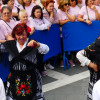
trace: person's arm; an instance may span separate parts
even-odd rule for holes
[[[35,32],[35,28],[33,27],[31,27],[31,30],[30,35],[31,35]]]
[[[53,23],[54,20],[53,15],[53,11],[50,15],[49,17],[48,12],[44,12],[43,15],[43,17],[49,21],[51,23]]]
[[[81,64],[81,66],[86,66],[84,65],[88,66],[91,61],[85,56],[84,57],[85,53],[84,55],[85,51],[83,50],[82,50],[78,52],[76,56],[80,62]]]
[[[41,54],[45,54],[49,52],[49,47],[45,44],[40,43],[35,41],[36,40],[31,40],[28,44],[27,46],[32,47],[33,47],[37,48],[39,53]]]
[[[6,100],[6,98],[4,86],[2,80],[0,78],[0,100]]]
[[[83,19],[83,15],[81,15],[79,14],[77,19],[78,21],[87,23],[89,25],[93,23],[91,21],[87,19]]]
[[[59,20],[59,24],[62,25],[63,25],[71,20],[67,19],[65,20]]]
[[[35,24],[35,20],[33,23],[34,23],[35,30],[43,30],[48,29],[48,28],[47,24],[43,23],[45,24],[39,25],[36,23]]]
[[[92,62],[91,61],[91,60],[86,57],[84,53],[85,53],[85,50],[82,50],[78,52],[76,56],[77,57],[81,64],[81,66],[87,66],[91,68],[95,71],[99,71],[97,69],[97,65]]]
[[[75,16],[71,16],[66,10],[66,14],[69,20],[73,22],[75,21]]]
[[[91,8],[92,9],[94,10],[96,18],[96,20],[100,20],[100,15],[98,11],[95,6],[96,5],[92,5]],[[100,9],[99,8],[99,10],[100,10]]]
[[[18,16],[18,13],[14,12],[12,12],[12,16]]]
[[[40,43],[39,44],[40,46],[38,48],[38,52],[41,54],[47,54],[49,52],[49,48],[46,44]]]

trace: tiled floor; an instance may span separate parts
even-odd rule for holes
[[[48,76],[44,77],[43,78],[43,89],[46,100],[86,100],[87,89],[88,87],[89,73],[87,67],[81,67],[78,65],[75,67],[71,67],[65,71],[63,70],[65,69],[57,67],[53,70],[47,70]]]

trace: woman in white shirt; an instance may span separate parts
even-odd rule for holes
[[[43,17],[43,15],[42,8],[39,6],[37,5],[33,7],[31,15],[31,18],[33,22],[34,26],[36,30],[49,30],[51,25],[51,24],[48,20]]]

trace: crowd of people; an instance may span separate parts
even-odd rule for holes
[[[45,30],[49,31],[52,24],[59,24],[61,30],[62,25],[66,24],[68,22],[73,22],[78,21],[86,23],[89,25],[93,23],[91,21],[100,20],[100,0],[3,0],[1,1],[0,2],[0,53],[3,53],[8,52],[9,54],[8,58],[11,63],[10,73],[7,79],[7,83],[6,90],[7,100],[28,100],[30,97],[30,100],[44,100],[42,89],[41,77],[40,73],[45,76],[47,74],[44,69],[46,69],[44,67],[52,69],[54,69],[53,65],[52,64],[52,58],[51,58],[43,64],[43,55],[47,53],[49,51],[49,47],[45,44],[40,43],[34,40],[32,40],[28,39],[28,36],[34,34],[35,30]],[[90,66],[90,69],[91,67],[94,72],[95,70],[92,64],[95,60],[94,60],[90,64],[91,57],[89,61],[88,57],[86,63],[86,57],[83,56],[85,50],[87,53],[88,49],[80,51],[77,55],[77,57],[82,64],[85,65]],[[92,80],[92,76],[94,78],[94,73],[90,78],[91,79],[89,84],[90,84],[93,89],[93,87],[94,83],[100,78],[94,79]],[[72,59],[71,54],[68,58],[69,62],[71,66],[75,66],[75,65]],[[92,100],[91,93],[88,96],[88,100]],[[12,50],[11,47],[15,48],[15,51]],[[61,62],[61,66],[63,66],[62,60]],[[2,100],[6,100],[3,96],[4,99],[0,99]],[[38,61],[42,62],[38,64]],[[19,67],[21,63],[22,67]],[[42,68],[38,67],[42,65]],[[34,78],[35,82],[32,81]],[[32,64],[34,65],[32,68]],[[33,84],[32,86],[29,84]],[[95,74],[97,77],[98,75]],[[19,87],[22,86],[23,88]],[[33,70],[34,74],[32,72]],[[14,80],[16,81],[11,81]],[[28,82],[25,81],[27,80]]]

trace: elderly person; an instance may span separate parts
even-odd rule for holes
[[[92,21],[99,20],[100,20],[100,8],[97,6],[93,5],[93,0],[86,0],[85,2],[86,6],[83,6],[80,11],[78,17],[78,21],[84,22],[88,24],[88,25],[92,24]]]
[[[75,17],[73,13],[72,16],[70,13],[69,15],[70,3],[69,4],[68,0],[64,1],[66,0],[62,0],[60,3],[58,8],[61,10],[58,10],[58,12],[59,24],[62,25],[70,21],[74,22],[75,21]]]
[[[41,62],[39,61],[43,60],[40,58],[49,51],[49,47],[46,45],[35,41],[28,38],[29,34],[29,31],[26,24],[22,23],[18,23],[14,28],[12,32],[12,36],[15,40],[10,41],[6,41],[6,42],[0,44],[0,53],[3,53],[1,58],[4,62],[7,58],[2,59],[3,55],[3,54],[8,52],[9,54],[10,69],[10,74],[8,76],[7,81],[7,85],[6,90],[7,100],[44,100],[44,98],[42,90],[41,76],[37,68],[37,67],[41,65]]]
[[[18,19],[18,14],[21,9],[23,9],[22,5],[18,6],[19,5],[16,5],[14,0],[3,0],[3,4],[5,5],[6,4],[11,7],[12,11],[12,16],[16,18],[17,21]]]
[[[33,34],[35,30],[33,22],[31,18],[28,18],[28,14],[26,10],[20,10],[19,15],[19,17],[20,21],[17,21],[16,24],[20,23],[24,23],[31,28],[30,36],[31,35]]]
[[[31,0],[23,0],[23,6],[26,11],[27,11],[28,15],[29,18],[31,16],[32,8],[37,4],[32,3]]]
[[[51,24],[59,24],[57,13],[56,9],[54,9],[54,2],[55,4],[54,0],[46,0],[44,7],[45,9],[43,11],[43,17],[48,20]]]
[[[12,19],[11,18],[12,14],[12,10],[11,9],[8,5],[4,5],[1,10],[1,14],[2,20],[0,20],[0,23],[3,24],[1,25],[5,27],[6,32],[10,35],[11,35],[11,33],[15,25],[15,21]]]

